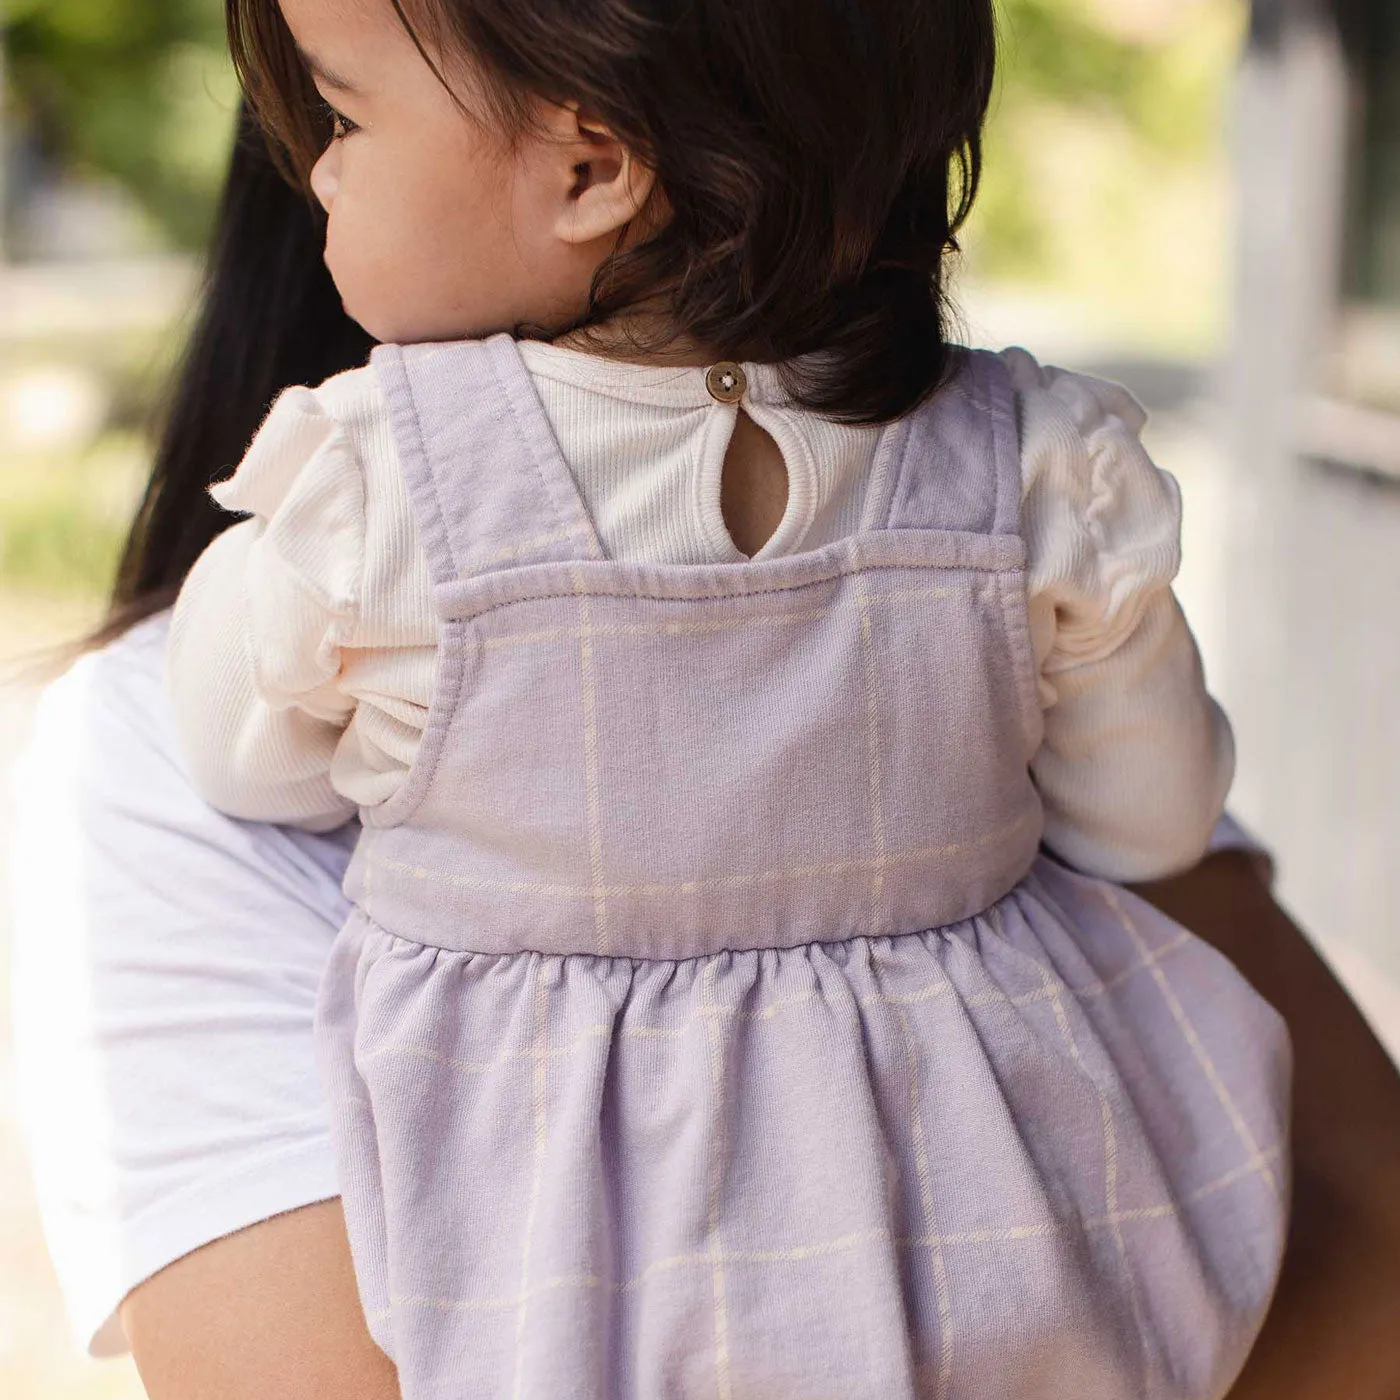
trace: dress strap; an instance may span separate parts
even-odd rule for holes
[[[911,415],[876,488],[884,493],[869,503],[867,517],[892,529],[937,529],[987,534],[1018,534],[1020,529],[1021,465],[1014,395],[1009,372],[1000,356],[986,351],[958,350],[960,363],[945,386]]]
[[[537,563],[605,558],[588,512],[513,339],[501,334],[484,341],[377,347],[371,358],[390,412],[400,462],[412,499],[431,576],[437,588],[502,569]]]

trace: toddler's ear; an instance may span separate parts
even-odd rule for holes
[[[577,245],[616,235],[639,216],[649,201],[655,184],[655,172],[639,160],[607,127],[581,111],[575,103],[554,110],[550,121],[559,141],[558,154],[562,180],[566,184],[555,225],[555,233],[562,241]]]

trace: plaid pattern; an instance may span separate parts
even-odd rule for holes
[[[1219,1396],[1229,1385],[1263,1316],[1281,1255],[1285,1220],[1287,1051],[1282,1025],[1217,954],[1129,895],[1036,858],[1041,813],[1025,767],[1039,739],[1016,524],[1020,477],[1004,372],[992,357],[970,356],[958,381],[885,438],[863,533],[814,554],[735,568],[636,567],[606,561],[511,342],[377,351],[444,616],[439,685],[418,765],[398,798],[369,814],[349,882],[359,908],[335,948],[320,1023],[357,1272],[374,1335],[397,1361],[405,1400],[433,1397],[1023,1400]]]

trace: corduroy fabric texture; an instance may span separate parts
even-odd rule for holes
[[[405,787],[366,819],[346,888],[358,904],[327,972],[319,1025],[357,1271],[374,1336],[398,1363],[405,1400],[476,1397],[1094,1400],[1222,1396],[1262,1321],[1281,1258],[1286,1216],[1287,1042],[1281,1023],[1217,954],[1128,894],[1036,856],[1043,818],[1027,766],[1041,737],[1018,538],[1019,460],[1006,369],[994,356],[968,355],[955,382],[884,437],[860,533],[811,554],[715,567],[625,565],[606,560],[512,341],[376,351],[442,615],[439,675],[425,740]]]

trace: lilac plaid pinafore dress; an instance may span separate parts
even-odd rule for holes
[[[403,790],[365,818],[347,887],[357,906],[333,953],[318,1020],[352,1246],[371,1332],[398,1365],[405,1400],[1094,1400],[1221,1396],[1241,1364],[1270,1301],[1285,1237],[1288,1048],[1281,1023],[1221,956],[1121,889],[1070,872],[1037,852],[1043,816],[1026,768],[1042,733],[1025,609],[1018,449],[1010,387],[999,359],[975,354],[927,406],[884,432],[860,533],[817,551],[758,563],[693,568],[607,560],[514,343],[488,341],[375,352],[436,588],[442,635],[435,695],[421,752]]]

